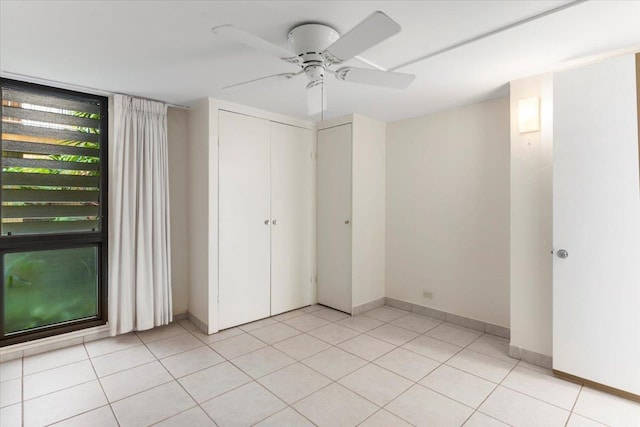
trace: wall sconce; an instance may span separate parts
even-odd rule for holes
[[[540,130],[539,103],[539,97],[531,97],[533,98],[524,99],[519,101],[518,106],[519,132],[524,133],[538,131]]]

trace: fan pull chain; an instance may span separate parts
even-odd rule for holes
[[[321,122],[325,121],[324,120],[324,115],[325,105],[324,107],[325,94],[324,92],[325,88],[324,83],[325,85],[324,78],[324,74],[322,77],[321,102]]]

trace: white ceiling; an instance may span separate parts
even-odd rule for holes
[[[41,1],[7,1],[1,0],[0,68],[4,76],[22,76],[113,92],[131,94],[188,106],[198,99],[209,96],[306,119],[305,80],[276,81],[257,88],[227,92],[219,90],[224,86],[272,74],[298,70],[295,66],[213,35],[209,28],[223,24],[233,24],[285,48],[287,32],[297,24],[311,22],[329,24],[343,34],[375,10],[383,11],[402,26],[402,32],[364,53],[363,57],[386,68],[391,68],[455,44],[563,5],[566,1],[285,1]],[[581,3],[445,53],[397,70],[418,75],[408,90],[400,91],[342,82],[329,77],[327,87],[329,107],[324,119],[355,112],[386,121],[403,119],[508,94],[508,81],[558,69],[586,58],[617,50],[640,50],[640,1],[591,1]],[[352,65],[363,66],[353,59]]]

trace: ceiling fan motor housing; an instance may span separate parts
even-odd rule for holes
[[[328,26],[320,24],[304,24],[294,28],[289,32],[288,37],[289,50],[294,54],[301,59],[301,65],[310,81],[315,82],[323,79],[326,66],[322,53],[330,45],[340,37],[336,30]]]

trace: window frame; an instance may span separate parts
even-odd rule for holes
[[[52,336],[107,324],[108,316],[108,162],[109,101],[108,97],[4,78],[0,78],[0,86],[67,98],[95,101],[100,102],[100,131],[99,194],[98,198],[99,208],[100,227],[98,231],[77,231],[62,233],[11,235],[0,235],[0,306],[0,347]],[[55,249],[64,249],[88,246],[96,246],[98,251],[97,282],[98,287],[97,294],[98,300],[96,317],[88,319],[74,320],[15,333],[4,336],[4,254],[9,253]],[[2,210],[2,156],[0,156],[0,219]],[[0,120],[0,135],[2,132],[2,124]]]

